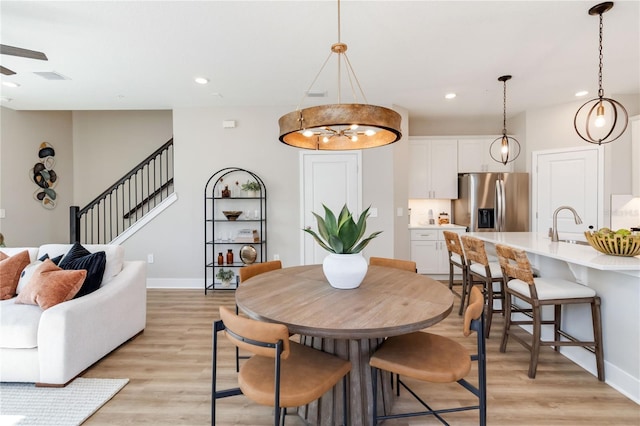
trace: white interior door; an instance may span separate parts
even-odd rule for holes
[[[361,209],[361,151],[350,151],[339,153],[328,153],[312,151],[305,151],[300,153],[301,159],[301,178],[302,182],[301,207],[301,215],[302,227],[310,227],[317,231],[316,221],[312,211],[324,217],[323,203],[337,214],[344,204],[353,212],[359,216]],[[306,233],[301,232],[302,238],[301,264],[320,264],[328,253],[318,245],[312,237]]]
[[[596,146],[591,146],[559,150],[533,152],[532,205],[534,213],[533,230],[537,232],[545,232],[552,227],[553,212],[559,207],[567,205],[573,207],[578,213],[582,219],[583,223],[579,225],[575,224],[573,216],[569,210],[562,210],[558,216],[558,230],[560,235],[565,234],[565,238],[578,237],[584,239],[583,233],[591,224],[596,230],[602,226],[603,216],[603,152],[601,148]]]

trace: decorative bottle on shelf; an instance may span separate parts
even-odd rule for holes
[[[223,252],[219,252],[217,260],[217,264],[219,265],[223,265],[224,263],[224,259],[222,253]]]
[[[234,256],[232,249],[228,249],[226,256],[227,264],[233,264],[233,260]]]
[[[229,198],[231,196],[231,192],[228,187],[228,185],[225,185],[225,187],[222,191],[221,196],[224,198]]]

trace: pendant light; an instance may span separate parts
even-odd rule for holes
[[[498,81],[503,82],[503,123],[502,136],[494,140],[490,146],[490,155],[493,160],[501,163],[504,165],[515,160],[520,155],[520,143],[514,138],[507,135],[506,122],[506,82],[513,77],[510,75],[505,75],[498,78]]]
[[[280,141],[294,147],[318,150],[350,150],[383,146],[395,142],[401,138],[401,116],[394,110],[387,108],[368,104],[346,53],[348,46],[340,41],[340,0],[338,0],[338,42],[332,45],[330,53],[313,81],[295,110],[279,118]],[[300,109],[300,105],[307,95],[334,53],[338,58],[338,104],[332,104]],[[341,104],[341,69],[343,63],[355,98],[357,93],[354,89],[354,81],[365,103]]]
[[[604,97],[604,93],[602,85],[603,75],[603,50],[602,46],[603,36],[603,14],[612,8],[614,4],[613,2],[605,2],[589,8],[589,15],[599,15],[599,48],[598,97],[590,100],[583,104],[578,110],[574,118],[574,127],[579,136],[587,142],[599,145],[612,142],[619,138],[624,132],[628,124],[628,115],[624,106],[614,99]]]

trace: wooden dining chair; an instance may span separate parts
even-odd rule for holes
[[[553,346],[556,352],[562,346],[580,346],[595,354],[598,380],[603,382],[605,378],[600,307],[601,303],[600,299],[592,288],[561,278],[534,277],[526,252],[506,245],[495,244],[505,283],[505,320],[500,352],[505,353],[508,339],[513,338],[530,351],[530,359],[528,377],[535,378],[537,369],[540,346]],[[562,329],[562,307],[574,304],[589,304],[591,308],[591,316],[593,331],[593,340],[589,341],[581,340],[569,334]],[[512,325],[532,325],[532,339],[526,339],[512,331]],[[542,340],[541,329],[543,324],[553,326],[553,340]],[[553,318],[545,320],[541,309],[545,306],[553,306]],[[512,314],[523,314],[527,319],[513,320]],[[518,301],[525,302],[527,306],[518,305]]]
[[[462,277],[460,294],[461,300],[458,314],[461,315],[464,309],[464,301],[466,300],[467,286],[467,263],[459,234],[457,232],[447,231],[443,231],[443,234],[447,248],[449,265],[449,289],[453,291],[454,281],[454,268],[459,268],[461,272]]]
[[[477,353],[473,355],[461,344],[451,339],[435,334],[420,331],[388,338],[374,353],[370,360],[372,371],[373,405],[374,426],[381,420],[399,418],[433,415],[444,424],[448,424],[441,414],[479,409],[479,425],[486,426],[486,356],[484,328],[484,301],[483,294],[476,286],[470,289],[470,302],[464,313],[463,336],[469,336],[472,330],[476,332],[477,346]],[[413,391],[407,385],[400,377],[405,377],[432,383],[458,383],[478,398],[478,404],[441,409],[435,409],[430,406]],[[384,370],[396,376],[396,391],[399,396],[401,386],[410,392],[426,410],[399,414],[377,414],[377,382],[378,370]],[[472,368],[472,361],[477,361],[477,386],[466,380]]]
[[[489,338],[493,315],[496,313],[504,314],[504,303],[503,277],[500,264],[497,260],[492,262],[488,257],[486,251],[484,241],[472,236],[462,235],[461,238],[463,247],[467,262],[467,289],[479,284],[483,289],[485,295],[487,315],[486,313],[485,336]],[[495,301],[500,301],[500,308],[494,308]]]
[[[239,269],[239,276],[240,280],[238,283],[238,287],[243,282],[254,276],[267,272],[283,268],[280,260],[274,260],[265,262],[250,264]],[[238,347],[235,348],[236,356],[236,372],[239,372],[240,365],[240,359],[248,359],[250,356],[241,355]],[[235,309],[235,313],[239,315],[239,309],[236,303]]]
[[[228,307],[220,306],[220,320],[215,322],[213,328],[212,398],[211,415],[211,424],[216,425],[216,400],[242,394],[259,404],[274,407],[274,425],[284,424],[284,408],[289,407],[296,407],[305,405],[318,399],[342,381],[343,422],[346,426],[348,419],[347,394],[347,376],[351,369],[351,362],[325,352],[302,345],[289,339],[289,329],[283,324],[262,322],[236,315]],[[217,390],[219,337],[221,331],[234,346],[252,353],[251,357],[243,363],[238,374],[238,388]]]
[[[370,257],[369,262],[370,265],[389,267],[405,270],[411,272],[417,272],[417,267],[416,262],[407,260],[389,258],[375,257]]]

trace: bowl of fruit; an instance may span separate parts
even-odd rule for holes
[[[628,257],[635,256],[640,254],[640,234],[634,233],[627,229],[621,229],[614,231],[608,228],[602,228],[597,231],[586,231],[585,234],[587,240],[593,248],[605,254],[619,256],[624,256]]]

